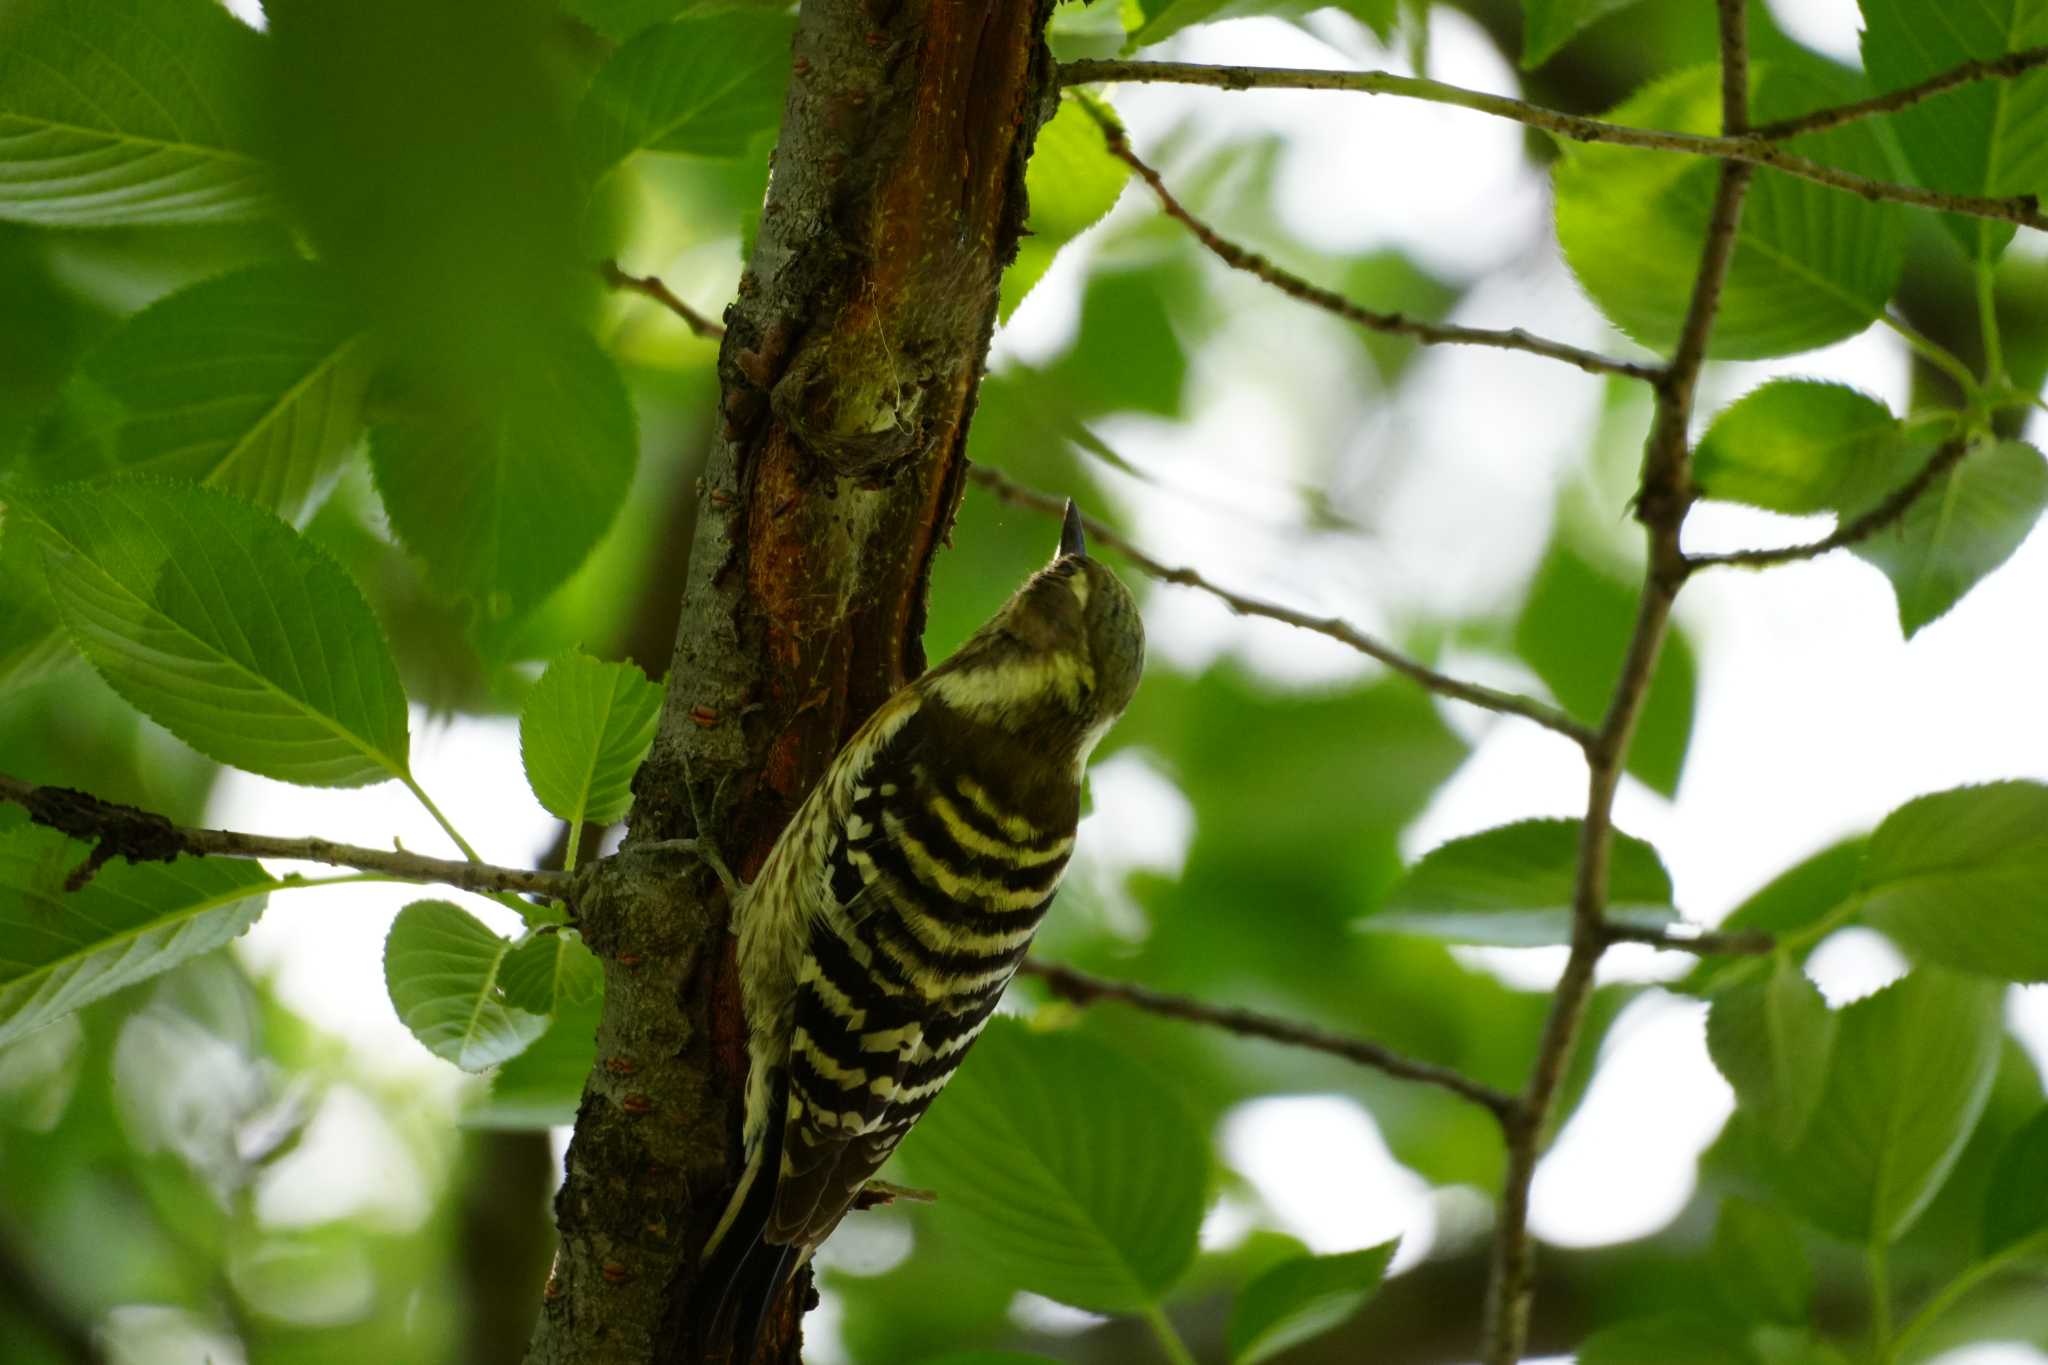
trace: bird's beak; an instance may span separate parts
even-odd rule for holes
[[[1087,551],[1081,514],[1073,500],[1069,499],[1066,504],[1062,527],[1059,551],[1060,556],[1085,556]]]

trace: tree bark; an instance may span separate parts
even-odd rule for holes
[[[929,569],[961,494],[966,432],[997,309],[998,283],[1023,226],[1025,158],[1057,95],[1043,33],[1053,0],[808,0],[800,11],[776,170],[720,355],[722,427],[708,462],[666,703],[654,749],[637,776],[630,834],[619,858],[603,865],[581,904],[583,935],[605,964],[606,1002],[556,1213],[562,1242],[527,1358],[535,1363],[704,1361],[690,1329],[696,1257],[737,1176],[737,1107],[746,1063],[725,900],[704,867],[649,843],[708,835],[744,881],[844,739],[897,686],[923,669],[921,637]],[[771,1315],[758,1360],[795,1363],[807,1273]]]

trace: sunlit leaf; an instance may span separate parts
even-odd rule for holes
[[[253,150],[262,82],[260,38],[210,0],[20,0],[0,10],[0,218],[52,226],[101,226],[208,222],[257,216],[270,208],[267,170]]]
[[[2036,70],[2015,77],[1968,82],[1887,116],[1920,184],[1962,194],[2004,196],[2048,191],[2048,73]],[[2038,0],[1859,0],[1863,16],[1862,50],[1865,67],[1876,89],[1901,89],[1972,59],[1991,59],[2048,43],[2048,3]],[[1981,257],[1995,257],[2013,237],[2014,227],[2008,223],[1950,216],[1943,219],[1968,251]]]
[[[1064,95],[1055,116],[1039,129],[1026,172],[1026,192],[1031,212],[1017,258],[1003,276],[1003,317],[1007,317],[1049,267],[1059,250],[1106,215],[1116,202],[1130,174],[1129,166],[1109,153],[1102,131],[1081,103],[1090,97],[1071,91]]]
[[[362,433],[364,399],[374,366],[365,323],[336,276],[311,263],[260,266],[178,291],[137,314],[86,356],[31,463],[42,482],[55,483],[123,472],[170,475],[218,486],[295,520],[330,483]]]
[[[65,878],[88,856],[89,848],[49,829],[30,826],[18,808],[0,808],[0,1045],[4,1045],[117,990],[160,973],[237,938],[260,916],[273,881],[252,861],[188,858],[169,863],[111,861],[77,892],[64,891]]]
[[[1250,1281],[1239,1293],[1230,1321],[1228,1338],[1233,1365],[1256,1365],[1326,1332],[1353,1316],[1377,1290],[1398,1245],[1398,1239],[1356,1252],[1296,1258],[1279,1263]]]
[[[1976,583],[2002,565],[2026,538],[2048,504],[2048,463],[2037,449],[2023,442],[2007,441],[1972,451],[1917,500],[1896,523],[1854,545],[1851,552],[1881,569],[1893,584],[1902,629],[1908,638],[1952,608]]]
[[[1813,1272],[1801,1243],[1801,1230],[1781,1211],[1733,1196],[1723,1199],[1714,1234],[1711,1256],[1714,1284],[1723,1302],[1745,1320],[1803,1324],[1808,1321],[1814,1286]]]
[[[631,802],[631,780],[653,740],[663,692],[632,663],[602,661],[579,652],[553,661],[528,696],[520,720],[521,753],[530,785],[545,808],[570,824],[615,822],[624,816]]]
[[[1926,1207],[1954,1166],[1987,1100],[1998,1063],[2003,1027],[1999,984],[1934,968],[1920,968],[1902,980],[1842,1009],[1825,1090],[1800,1143],[1791,1153],[1752,1152],[1778,1203],[1853,1245],[1896,1241]]]
[[[1103,1311],[1128,1311],[1158,1303],[1193,1258],[1209,1164],[1206,1145],[1174,1094],[1140,1066],[1088,1039],[1068,1034],[1039,1034],[999,1017],[988,1028],[946,1091],[905,1141],[900,1156],[909,1182],[937,1190],[940,1201],[926,1214],[960,1227],[978,1255],[1013,1275],[1020,1286],[1071,1305]]]
[[[432,1053],[466,1070],[481,1071],[519,1055],[547,1029],[548,1017],[511,1007],[505,1000],[498,977],[514,946],[458,906],[444,901],[424,900],[407,905],[394,921],[386,941],[384,964],[387,990],[400,1019]]]
[[[1348,12],[1372,29],[1383,42],[1393,34],[1399,0],[1125,0],[1130,47],[1153,45],[1196,25],[1243,17],[1298,18],[1319,9],[1334,8]]]
[[[605,352],[584,335],[564,333],[518,386],[506,386],[493,406],[479,408],[460,395],[423,395],[418,404],[372,432],[371,455],[377,486],[398,536],[425,563],[430,577],[442,589],[476,599],[485,625],[513,620],[534,608],[580,565],[612,522],[625,495],[637,456],[634,412],[617,368]]]
[[[1793,963],[1779,959],[1770,975],[1727,990],[1715,997],[1707,1019],[1707,1043],[1712,1060],[1737,1093],[1738,1101],[1778,1145],[1789,1150],[1799,1141],[1820,1099],[1837,1030],[1837,1019],[1812,981]]]
[[[585,1002],[560,1005],[542,1035],[500,1067],[491,1078],[489,1098],[463,1116],[464,1125],[477,1128],[530,1131],[566,1126],[575,1122],[580,1101],[595,1060],[595,1037],[601,1002],[595,999]]]
[[[1638,587],[1607,573],[1561,538],[1554,542],[1539,568],[1515,628],[1515,648],[1569,713],[1588,725],[1597,725],[1608,707],[1627,651],[1636,613]],[[1644,704],[1627,761],[1627,771],[1667,796],[1676,792],[1691,737],[1696,691],[1696,667],[1683,632],[1674,631],[1667,639]]]
[[[1897,467],[1900,424],[1883,404],[1845,385],[1810,380],[1780,379],[1763,384],[1717,415],[1700,442],[1695,455],[1695,476],[1705,496],[1795,515],[1841,510],[1845,495],[1870,484],[1873,474],[1886,477]]]
[[[1381,909],[1360,923],[1368,930],[1420,934],[1459,943],[1522,947],[1570,942],[1581,824],[1574,820],[1529,820],[1450,841],[1430,851],[1388,892]],[[1617,832],[1611,852],[1606,916],[1613,922],[1654,928],[1675,921],[1670,879],[1654,849],[1645,842]]]
[[[189,744],[219,761],[283,781],[346,787],[407,774],[409,741],[405,699],[385,638],[358,588],[335,562],[268,512],[219,491],[159,480],[124,481],[49,490],[18,506],[36,521],[49,583],[66,627],[89,660],[121,695]]]
[[[1921,797],[1891,813],[1872,836],[1857,886],[1864,918],[1920,958],[2006,980],[2048,981],[2048,784],[2014,781],[1967,787]]]
[[[1811,349],[1856,333],[1879,316],[1903,265],[1903,231],[1897,210],[1763,168],[1748,191],[1733,259],[1710,340],[1710,354],[1725,358],[1760,358]],[[1666,352],[1675,342],[1687,312],[1718,171],[1709,160],[1625,147],[1567,145],[1555,171],[1558,239],[1575,274],[1611,322],[1648,347]],[[1719,132],[1719,70],[1712,66],[1689,69],[1658,81],[1607,115],[1609,122],[1701,133]],[[1868,127],[1852,125],[1791,140],[1786,147],[1827,164],[1883,178],[1888,169],[1879,144]],[[1754,67],[1753,113],[1760,119],[1829,103],[1831,93],[1780,67]]]
[[[774,10],[726,10],[688,17],[644,31],[624,45],[595,78],[578,114],[575,133],[579,161],[586,174],[595,178],[638,150],[717,156],[739,156],[779,122],[791,61],[792,21]]]

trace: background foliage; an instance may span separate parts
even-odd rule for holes
[[[548,865],[571,867],[626,810],[626,783],[651,737],[715,390],[714,343],[638,295],[602,292],[599,262],[647,263],[711,312],[732,288],[767,178],[792,23],[777,5],[612,0],[271,5],[261,32],[207,0],[15,0],[0,19],[0,769],[201,822],[222,763],[290,783],[411,789],[413,736],[430,717],[516,717],[525,773],[562,830]],[[601,980],[557,906],[420,899],[396,917],[384,951],[386,1004],[431,1054],[484,1078],[466,1086],[395,1080],[298,1015],[225,944],[288,897],[343,916],[357,875],[269,876],[252,863],[110,864],[80,893],[59,889],[86,850],[0,805],[0,1350],[6,1360],[506,1360],[519,1350],[548,1256],[549,1126],[574,1119]],[[1598,987],[1565,1098],[1577,1103],[1609,1023],[1651,988],[1707,999],[1706,1044],[1738,1101],[1682,1214],[1636,1243],[1545,1257],[1538,1342],[1601,1363],[1891,1361],[1978,1336],[2048,1341],[2048,1117],[2039,1069],[2003,1022],[2011,984],[2048,979],[2048,786],[2008,780],[1927,795],[1761,889],[1728,923],[1777,935],[1773,956],[1708,962],[1663,989],[1620,978]],[[1333,1093],[1368,1110],[1393,1157],[1436,1191],[1499,1188],[1504,1146],[1489,1115],[1447,1092],[1113,1005],[1079,1011],[1027,983],[898,1164],[940,1199],[862,1216],[822,1271],[844,1357],[858,1362],[1122,1360],[1157,1351],[1231,1362],[1466,1359],[1478,1302],[1479,1240],[1453,1227],[1382,1290],[1394,1243],[1317,1256],[1282,1230],[1217,1137],[1250,1100]],[[1165,872],[1108,855],[1076,875],[1040,951],[1085,969],[1365,1036],[1509,1092],[1527,1077],[1549,1002],[1462,949],[1567,940],[1575,823],[1510,822],[1404,861],[1402,836],[1462,770],[1476,732],[1406,680],[1368,672],[1303,687],[1238,654],[1161,653],[1105,752],[1184,800],[1192,832]],[[1785,514],[1857,517],[1959,435],[1979,446],[1859,556],[1889,582],[1906,636],[1933,624],[2018,548],[2048,502],[2048,467],[2021,431],[2048,367],[2048,259],[2001,224],[1919,212],[1767,173],[1751,195],[1712,356],[1785,357],[1888,325],[1920,356],[1910,411],[1833,382],[1779,377],[1706,415],[1696,474],[1705,496]],[[983,384],[972,458],[1111,514],[1170,505],[1173,470],[1136,471],[1100,433],[1118,420],[1184,425],[1234,319],[1195,240],[1155,214],[1071,93],[1031,164],[1032,233],[1005,283],[1005,316],[1037,285],[1076,301],[1072,333],[1044,355],[1005,354]],[[1608,491],[1640,436],[1642,408],[1612,380],[1604,434],[1562,478],[1554,532],[1512,600],[1457,612],[1379,601],[1404,648],[1524,676],[1586,725],[1604,711],[1635,611],[1636,548]],[[1557,248],[1628,354],[1673,344],[1697,262],[1714,163],[1529,134],[1525,154],[1551,166]],[[1659,129],[1718,131],[1711,7],[1674,0],[1461,2],[1545,104]],[[2048,192],[2048,71],[2033,70],[1790,144],[1825,164],[1962,194]],[[2048,42],[2048,4],[1864,2],[1864,71],[1801,48],[1756,8],[1753,108],[1771,120]],[[1477,287],[1389,249],[1342,256],[1296,238],[1277,206],[1271,139],[1175,148],[1163,159],[1187,204],[1283,263],[1381,309],[1443,318]],[[1393,42],[1426,63],[1430,4],[1415,0],[1098,0],[1055,16],[1061,57],[1172,56],[1174,36],[1237,17],[1274,16],[1343,45]],[[975,490],[934,581],[928,648],[943,655],[1045,554],[1052,524]],[[1628,771],[1653,793],[1679,790],[1710,663],[1680,634],[1653,681]],[[1374,456],[1337,439],[1311,486],[1290,488],[1317,556],[1369,542]],[[1914,966],[1878,994],[1832,1006],[1801,968],[1815,947],[1854,925],[1881,930]],[[1671,876],[1652,844],[1629,836],[1616,848],[1615,919],[1644,929],[1678,921]],[[1333,342],[1353,390],[1392,405],[1414,374],[1410,343],[1361,331]],[[370,1143],[385,1186],[321,1200],[311,1151]],[[2036,722],[2014,718],[2025,747],[2006,776],[2048,774]],[[1020,1290],[1113,1319],[1078,1336]]]

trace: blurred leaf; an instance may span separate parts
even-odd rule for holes
[[[1195,25],[1243,17],[1273,17],[1296,18],[1325,7],[1339,9],[1356,17],[1384,41],[1391,37],[1396,22],[1397,0],[1125,0],[1126,27],[1131,30],[1127,49],[1155,44]]]
[[[1525,20],[1521,66],[1526,70],[1541,66],[1580,31],[1597,20],[1634,4],[1637,0],[1523,0]]]
[[[1522,947],[1570,943],[1581,821],[1546,819],[1517,822],[1451,841],[1428,852],[1388,893],[1380,909],[1360,923],[1367,930],[1420,934],[1456,943]],[[1607,917],[1617,923],[1652,929],[1675,921],[1670,879],[1653,847],[1618,831],[1614,836],[1609,877]]]
[[[338,279],[319,266],[302,262],[258,267],[178,291],[136,315],[87,355],[30,466],[42,482],[51,484],[117,472],[155,473],[212,484],[296,520],[328,487],[360,435],[373,361],[364,323]]]
[[[1747,194],[1736,247],[1708,351],[1719,359],[1763,358],[1811,349],[1859,332],[1878,316],[1899,280],[1904,234],[1895,206],[1868,202],[1763,168]],[[1566,146],[1555,170],[1558,237],[1573,271],[1608,319],[1653,350],[1668,351],[1675,343],[1688,306],[1718,169],[1707,161],[1641,149],[1577,144]],[[1632,126],[1705,133],[1719,132],[1719,70],[1707,65],[1659,79],[1605,117]],[[1833,166],[1885,179],[1889,169],[1872,130],[1860,124],[1795,138],[1782,146]],[[1753,115],[1761,120],[1831,102],[1835,93],[1782,65],[1753,66]]]
[[[1117,201],[1130,174],[1129,166],[1109,152],[1102,132],[1083,105],[1084,100],[1100,98],[1069,90],[1061,98],[1055,115],[1039,129],[1025,173],[1029,215],[1016,260],[1006,269],[1002,283],[1002,318],[1008,317],[1050,266],[1058,251],[1106,215]]]
[[[1377,310],[1415,318],[1440,319],[1446,317],[1462,295],[1462,289],[1433,274],[1401,250],[1374,250],[1351,260],[1344,270],[1340,292]],[[1373,330],[1356,329],[1356,340],[1371,359],[1381,381],[1390,385],[1399,379],[1424,348],[1407,338]]]
[[[1050,1357],[1029,1353],[1002,1351],[968,1351],[928,1359],[923,1365],[1060,1365]]]
[[[705,0],[563,0],[562,8],[600,34],[616,42],[623,42],[652,25],[669,20],[688,10],[705,7]]]
[[[1841,906],[1853,894],[1867,841],[1860,836],[1830,846],[1782,873],[1743,902],[1718,928],[1726,932],[1759,931],[1783,938],[1807,928]],[[1762,965],[1759,959],[1716,958],[1703,960],[1678,984],[1678,988],[1696,994],[1713,993],[1754,977]],[[1809,944],[1794,957],[1801,962],[1813,945]]]
[[[1066,408],[1080,421],[1111,411],[1137,411],[1171,418],[1181,414],[1188,366],[1187,351],[1169,307],[1173,301],[1199,297],[1198,273],[1187,259],[1176,257],[1144,268],[1093,270],[1082,294],[1080,319],[1074,345],[1044,373],[1064,394]]]
[[[819,1276],[845,1307],[840,1338],[850,1359],[860,1365],[893,1365],[953,1354],[1014,1338],[1017,1332],[1006,1311],[1018,1293],[1014,1281],[984,1262],[979,1247],[934,1220],[906,1211],[913,1206],[901,1205],[892,1213],[876,1213],[860,1221],[868,1225],[890,1216],[899,1229],[913,1229],[911,1254],[878,1275],[858,1275],[833,1262],[820,1268]]]
[[[1230,1359],[1237,1365],[1258,1365],[1345,1322],[1378,1290],[1399,1239],[1350,1253],[1305,1257],[1282,1262],[1248,1283],[1239,1294],[1229,1325]]]
[[[1607,708],[1624,659],[1636,615],[1637,589],[1605,573],[1562,538],[1555,540],[1537,572],[1515,629],[1515,648],[1563,706],[1582,723],[1597,725]],[[1676,793],[1691,735],[1695,705],[1696,672],[1691,649],[1676,629],[1668,636],[1644,704],[1627,761],[1627,771],[1667,797]]]
[[[646,30],[625,44],[596,76],[577,114],[575,135],[581,169],[593,181],[636,151],[645,150],[723,157],[744,155],[760,135],[772,131],[779,123],[791,62],[792,21],[780,12],[764,9],[719,11],[690,17]]]
[[[520,720],[521,753],[528,780],[540,802],[553,814],[575,826],[587,821],[608,824],[623,818],[632,801],[632,777],[652,743],[662,701],[662,689],[630,662],[605,662],[580,652],[566,655],[551,663],[527,698]]]
[[[1750,1334],[1749,1343],[1759,1365],[1852,1365],[1849,1357],[1837,1347],[1816,1337],[1810,1329],[1766,1325],[1755,1328]]]
[[[602,1000],[595,997],[587,1001],[560,1004],[540,1037],[504,1064],[492,1075],[488,1100],[463,1115],[462,1123],[468,1127],[499,1130],[530,1131],[572,1125],[576,1120],[584,1088],[595,1063],[595,1040]]]
[[[1726,1305],[1744,1320],[1804,1325],[1808,1321],[1815,1280],[1801,1243],[1801,1230],[1781,1211],[1736,1197],[1724,1198],[1714,1232],[1711,1256],[1712,1282]]]
[[[386,941],[384,962],[387,990],[400,1020],[430,1052],[468,1071],[482,1071],[521,1054],[548,1028],[548,1018],[509,1006],[497,980],[513,946],[456,904],[424,899],[407,905],[394,921]]]
[[[1578,1365],[1757,1365],[1746,1344],[1725,1325],[1713,1319],[1681,1313],[1626,1322],[1597,1331],[1580,1343],[1577,1358]]]
[[[1986,1256],[1995,1255],[2019,1242],[2048,1233],[2048,1109],[2044,1109],[2009,1139],[2001,1151],[1984,1205],[1981,1250]]]
[[[1712,1060],[1736,1092],[1738,1101],[1781,1148],[1792,1150],[1802,1137],[1822,1096],[1838,1024],[1820,991],[1796,965],[1780,958],[1768,978],[1744,983],[1715,996],[1707,1018],[1707,1045]]]
[[[507,1005],[530,1013],[547,1015],[563,1004],[584,1004],[597,1000],[602,993],[602,965],[574,931],[566,929],[532,934],[508,953],[498,978]]]
[[[1872,835],[1857,887],[1864,918],[1920,958],[2014,982],[2048,980],[2048,784],[2014,781],[1967,787],[1920,797],[1893,811]]]
[[[36,519],[50,585],[66,626],[85,655],[118,692],[185,742],[216,760],[280,780],[321,786],[350,786],[408,775],[409,738],[405,700],[388,647],[360,591],[334,561],[273,515],[219,491],[164,481],[136,480],[49,490],[20,506]]]
[[[2048,504],[2048,464],[2038,450],[2024,442],[2006,441],[1973,451],[1920,497],[1896,523],[1852,545],[1852,553],[1881,569],[1891,581],[1898,604],[1901,627],[1908,639],[1945,613],[1978,582],[2003,564],[2025,539]]]
[[[611,524],[629,486],[637,454],[634,411],[615,365],[604,351],[583,334],[558,334],[552,352],[488,406],[474,406],[458,394],[439,394],[372,432],[371,457],[379,491],[398,537],[424,561],[430,578],[446,591],[472,597],[480,604],[480,630],[499,631],[531,610],[580,565]]]
[[[1751,1152],[1779,1203],[1823,1229],[1854,1244],[1891,1243],[1909,1228],[1951,1171],[1984,1107],[1999,1060],[2002,990],[1996,983],[1922,967],[1895,984],[1842,1009],[1825,1092],[1798,1148],[1775,1155],[1759,1144]]]
[[[182,858],[172,863],[109,862],[81,890],[65,892],[64,881],[89,853],[88,847],[48,829],[30,826],[19,808],[0,808],[0,1045],[5,1045],[85,1005],[231,941],[256,921],[275,882],[253,861]]]
[[[0,11],[0,218],[65,227],[189,223],[252,217],[271,208],[267,170],[253,149],[262,44],[258,36],[209,0],[17,0]]]
[[[905,1140],[900,1155],[909,1182],[938,1190],[940,1201],[925,1215],[960,1227],[980,1256],[1014,1276],[1019,1286],[1072,1305],[1103,1311],[1133,1311],[1158,1302],[1193,1259],[1209,1170],[1207,1145],[1172,1093],[1143,1068],[1093,1041],[1070,1034],[1035,1034],[1009,1019],[993,1019],[940,1101]]]
[[[1841,510],[1845,491],[1864,486],[1898,468],[1900,425],[1884,404],[1846,385],[1810,380],[1778,378],[1750,392],[1716,416],[1695,451],[1695,476],[1705,496],[1795,515]]]
[[[1954,193],[2001,196],[2048,192],[2048,73],[2037,70],[2013,78],[1970,82],[1886,116],[1920,184]],[[2048,4],[2038,0],[1964,0],[1932,6],[1920,0],[1861,0],[1863,63],[1876,89],[1902,89],[1971,59],[1990,59],[2048,43]],[[1967,252],[1982,258],[1996,258],[2013,236],[2012,224],[1948,215],[1943,219]]]

